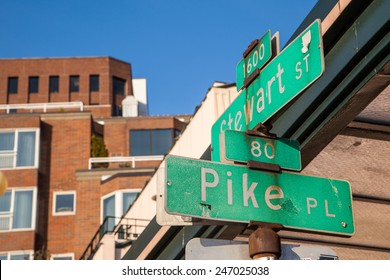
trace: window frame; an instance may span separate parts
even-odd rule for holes
[[[123,214],[123,194],[126,193],[136,193],[139,195],[142,189],[136,188],[138,189],[123,189],[114,191],[105,195],[101,197],[101,208],[100,215],[101,225],[105,219],[104,214],[104,200],[105,200],[110,197],[114,196],[114,203],[115,201],[114,209],[114,213],[115,211],[114,217],[118,217],[118,218],[125,214],[124,212]]]
[[[7,94],[9,95],[13,94],[17,94],[18,92],[19,77],[15,76],[10,76],[12,77],[8,77],[7,84]],[[16,84],[11,84],[11,81],[16,81]],[[10,90],[14,88],[15,88],[14,90]]]
[[[11,256],[18,255],[29,255],[29,259],[27,260],[34,260],[34,251],[32,250],[25,250],[21,251],[20,250],[16,251],[10,251],[0,252],[0,255],[7,255],[7,260],[12,260],[11,257]]]
[[[125,96],[126,94],[127,80],[116,76],[112,76],[112,90],[113,96],[117,96],[117,95],[121,96]],[[123,84],[123,93],[122,91],[118,91],[118,87],[119,89],[117,82],[120,82],[121,84],[121,89],[122,87],[122,82]]]
[[[64,258],[70,257],[69,261],[70,260],[74,260],[75,258],[75,254],[73,253],[60,253],[56,254],[51,254],[50,259],[51,260],[63,260],[61,259],[55,259],[58,258],[62,258],[66,257]]]
[[[175,128],[154,128],[152,129],[130,129],[129,132],[129,156],[149,156],[164,155],[168,154],[170,150],[173,146],[175,143],[176,139],[175,132]],[[147,154],[133,154],[132,150],[131,132],[140,132],[140,131],[144,132],[148,132],[149,136],[149,142],[148,140],[149,145],[148,147],[149,153]],[[171,136],[170,138],[171,140],[171,144],[167,151],[163,154],[158,154],[154,153],[153,149],[154,145],[153,136],[153,131],[163,131],[161,130],[168,131],[169,131]]]
[[[40,128],[15,128],[11,129],[0,129],[0,133],[8,133],[13,132],[15,136],[14,141],[14,145],[13,150],[1,151],[0,152],[0,159],[2,155],[12,155],[13,157],[13,162],[12,167],[1,167],[0,165],[0,170],[4,170],[27,169],[33,169],[38,168],[39,162],[39,152],[40,132]],[[18,148],[19,133],[21,133],[22,132],[35,132],[35,136],[34,159],[34,164],[30,166],[17,166]]]
[[[39,93],[39,76],[29,76],[28,81],[28,93],[31,94],[35,94]]]
[[[89,77],[89,89],[90,93],[95,92],[99,92],[100,90],[100,75],[98,74],[91,74]],[[92,79],[96,79],[93,84]],[[91,86],[94,85],[94,87]]]
[[[60,87],[60,76],[58,75],[53,75],[49,76],[49,93],[52,94],[59,93]],[[56,84],[56,88],[57,89],[52,90],[52,86],[54,86]],[[54,79],[56,79],[56,83],[55,84],[54,82]]]
[[[53,204],[52,211],[52,215],[55,216],[66,216],[75,215],[76,213],[76,200],[77,202],[76,195],[76,191],[54,191],[53,193],[53,197],[52,206]],[[71,194],[73,195],[73,210],[71,211],[56,212],[56,207],[57,199],[56,201],[57,196],[62,195],[68,195]]]
[[[9,232],[30,231],[35,231],[36,227],[37,215],[37,187],[19,187],[15,188],[9,188],[5,191],[7,192],[11,191],[10,212],[9,211],[10,221],[10,228],[8,229],[0,229],[0,233]],[[15,192],[19,192],[26,191],[32,191],[32,203],[31,208],[32,206],[31,215],[31,227],[29,228],[12,228],[14,216],[15,208],[14,210],[15,202]]]
[[[69,78],[69,92],[72,93],[79,93],[80,91],[80,75],[70,75]],[[74,80],[72,79],[77,79],[77,84],[72,82]]]

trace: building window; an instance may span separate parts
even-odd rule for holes
[[[39,89],[39,77],[29,77],[29,93],[38,93]]]
[[[33,251],[31,250],[22,250],[24,251],[20,251],[2,252],[0,254],[0,260],[32,260],[33,258]]]
[[[59,91],[59,76],[50,76],[49,79],[49,93],[58,93]]]
[[[133,189],[129,190],[124,190],[116,191],[102,198],[102,224],[107,216],[106,225],[105,229],[108,231],[112,231],[122,215],[126,213],[137,197],[140,191],[139,189]]]
[[[52,254],[51,256],[51,260],[74,260],[74,253],[67,253],[63,254]]]
[[[78,75],[76,76],[70,76],[69,83],[69,88],[71,93],[79,92],[79,77]]]
[[[26,130],[18,129],[16,130],[6,130],[0,131],[0,169],[11,168],[32,168],[37,167],[38,163],[37,164],[38,146],[39,142],[38,139],[39,135],[38,130]]]
[[[167,154],[172,146],[174,142],[174,133],[172,129],[156,129],[152,130],[130,130],[130,155],[133,156],[163,155]]]
[[[7,89],[8,94],[17,94],[18,92],[18,77],[9,77],[8,80],[8,91]]]
[[[90,75],[90,92],[98,92],[99,90],[99,75]]]
[[[12,189],[5,192],[3,196],[0,196],[0,231],[27,230],[35,229],[35,227],[36,189],[22,189]]]
[[[114,77],[113,78],[113,94],[116,95],[125,95],[125,90],[126,80],[120,78]]]
[[[54,192],[53,203],[53,215],[74,215],[76,211],[76,206],[75,208],[76,202],[76,195],[75,191],[70,191],[68,192]]]

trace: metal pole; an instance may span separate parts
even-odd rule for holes
[[[274,229],[270,227],[258,227],[254,232],[250,234],[249,239],[249,253],[250,257],[254,260],[274,260],[279,258],[281,254],[281,244],[280,239],[278,235]]]

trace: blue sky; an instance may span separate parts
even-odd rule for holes
[[[273,34],[279,30],[281,46],[283,46],[315,4],[316,0],[295,1],[287,0],[260,1],[253,0],[80,0],[2,0],[0,4],[0,58],[98,56],[110,56],[131,63],[134,78],[147,78],[149,112],[153,115],[182,114],[192,114],[203,99],[208,89],[214,81],[235,82],[236,65],[250,42],[261,37],[269,28]]]

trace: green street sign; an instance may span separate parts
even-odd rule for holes
[[[266,163],[277,164],[283,169],[299,171],[301,170],[301,159],[300,155],[299,144],[297,141],[288,139],[280,138],[274,139],[256,136],[249,136],[243,132],[230,130],[226,130],[221,135],[221,157],[225,156],[226,161],[236,162],[244,162],[253,161]]]
[[[238,92],[244,85],[244,82],[246,78],[250,76],[256,69],[261,69],[271,58],[272,53],[271,48],[271,32],[269,29],[263,37],[262,37],[254,48],[248,55],[245,59],[243,59],[237,64],[236,71],[236,88]]]
[[[219,118],[212,126],[211,137],[212,150],[211,155],[213,161],[220,162],[220,134],[227,129],[231,130],[240,131],[246,131],[246,108],[245,104],[246,100],[246,92],[244,89],[236,98]]]
[[[230,165],[173,156],[167,156],[166,161],[166,187],[165,208],[168,213],[172,214],[224,221],[248,222],[255,221],[281,224],[287,229],[311,231],[350,236],[354,234],[354,223],[352,209],[352,200],[350,184],[346,181],[302,175],[288,172],[276,173],[254,170],[238,165]]]
[[[247,89],[243,90],[233,102],[212,126],[212,161],[221,162],[220,151],[220,134],[227,129],[239,131],[253,130],[260,123],[264,122],[313,82],[324,72],[324,62],[321,33],[320,28],[320,22],[318,19],[302,33],[261,71],[260,75]]]
[[[254,129],[261,123],[266,121],[295,97],[310,85],[322,75],[324,71],[324,59],[321,28],[320,20],[316,20],[292,42],[274,59],[264,68],[259,77],[254,80],[247,88],[248,116],[248,130]]]

